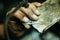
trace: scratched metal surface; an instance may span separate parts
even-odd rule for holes
[[[40,13],[39,20],[37,21],[31,21],[25,24],[32,24],[32,26],[40,32],[41,32],[41,33],[45,31],[53,25],[60,20],[60,7],[59,0],[49,0],[45,2],[45,4],[44,2],[40,8],[38,8],[38,9]]]

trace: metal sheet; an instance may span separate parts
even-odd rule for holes
[[[37,21],[31,21],[25,24],[32,24],[32,26],[40,32],[41,32],[41,33],[45,31],[53,25],[60,20],[60,4],[58,2],[60,1],[58,0],[54,2],[54,0],[48,0],[50,1],[46,1],[46,2],[42,4],[42,6],[38,8],[38,9],[40,13],[39,20]],[[50,2],[53,1],[52,3]]]

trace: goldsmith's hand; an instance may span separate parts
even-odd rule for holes
[[[14,16],[20,20],[20,21],[24,22],[28,22],[30,20],[34,20],[34,21],[38,20],[38,16],[40,15],[39,11],[37,9],[40,5],[41,7],[41,4],[37,2],[33,2],[35,3],[28,3],[29,5],[30,6],[26,8],[24,7],[19,8],[19,10],[17,10],[14,14]],[[7,14],[11,13],[15,8],[15,7],[10,10],[12,11],[8,11]],[[27,28],[30,28],[30,26],[26,24],[22,24]],[[26,27],[27,26],[29,27]]]
[[[19,8],[19,10],[17,10],[14,14],[15,18],[16,16],[20,21],[24,22],[28,22],[30,20],[28,19],[34,20],[38,20],[38,15],[40,15],[38,9],[37,11],[37,7],[41,6],[41,4],[36,2],[32,3],[28,3],[29,5],[27,8],[23,7]],[[10,11],[9,10],[7,14],[11,13],[15,8],[16,7],[12,8]],[[27,18],[27,16],[28,16],[28,17]]]
[[[38,20],[38,16],[40,15],[38,10],[37,9],[40,5],[41,7],[41,4],[37,2],[33,2],[35,3],[28,3],[29,5],[29,7],[25,8],[26,7],[22,7],[14,13],[14,16],[20,20],[20,21],[25,22],[29,22],[29,20],[34,20],[34,21]],[[21,29],[21,28],[16,25],[15,22],[10,22],[10,28],[13,33],[15,33],[15,35],[20,36],[25,32],[23,31],[17,31]],[[23,24],[26,29],[29,29],[30,27],[31,26],[27,24]],[[11,9],[12,10],[7,13],[7,14],[11,13],[15,8],[15,7]]]

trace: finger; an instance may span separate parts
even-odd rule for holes
[[[26,24],[23,24],[26,29],[30,29],[30,25]]]
[[[29,7],[36,15],[40,15],[39,11],[37,9],[34,5],[29,3]]]
[[[19,28],[15,25],[13,25],[17,23],[14,21],[9,21],[9,24],[13,26],[12,28],[15,30],[21,29]],[[26,29],[30,29],[30,25],[26,24],[23,23],[23,24]],[[20,25],[19,24],[19,26],[20,26]]]
[[[26,14],[22,14],[24,13],[19,10],[18,9],[14,15],[16,17],[21,21],[24,22],[28,22],[30,20],[24,15]]]
[[[30,19],[34,20],[38,20],[38,17],[30,10],[32,9],[27,9],[23,7],[21,7],[20,10],[26,14]]]
[[[40,7],[41,5],[41,3],[35,2],[31,3],[37,7]]]
[[[21,11],[17,10],[15,14],[14,12],[14,16],[18,18],[20,21],[24,22],[28,22],[29,20]],[[15,7],[13,8],[9,11],[8,11],[6,15],[7,15],[14,11],[15,9]]]

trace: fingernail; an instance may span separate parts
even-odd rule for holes
[[[23,20],[24,22],[28,22],[30,20],[26,17],[24,17]]]
[[[38,20],[38,17],[34,14],[33,13],[32,17],[34,20]]]
[[[38,2],[37,6],[41,6],[40,2],[39,4]]]
[[[37,10],[35,10],[36,15],[40,15],[39,11]]]

